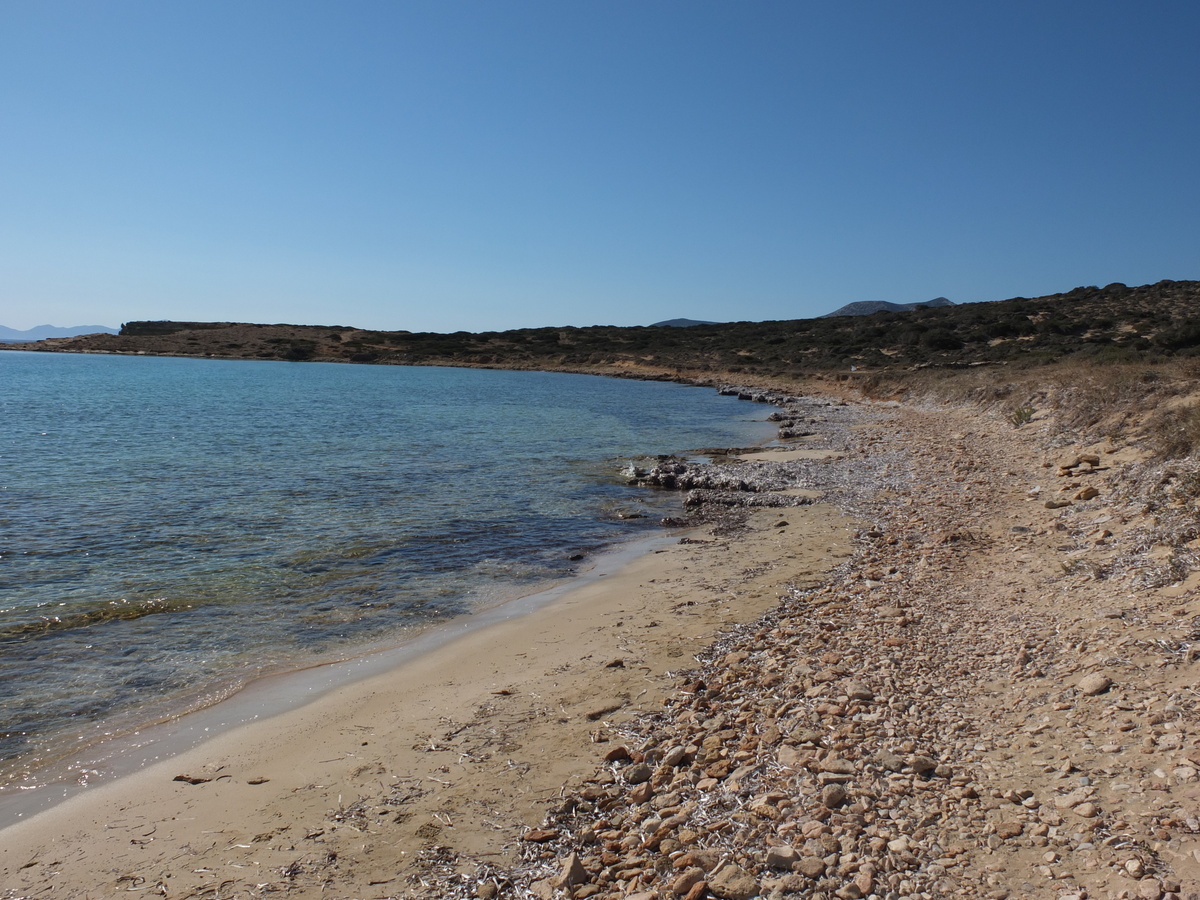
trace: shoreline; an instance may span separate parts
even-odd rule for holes
[[[656,498],[637,488],[624,486],[624,479],[619,478],[608,454],[602,454],[589,464],[587,477],[603,483],[599,491],[591,487],[583,502],[570,501],[571,512],[580,522],[595,522],[589,533],[590,539],[574,544],[562,543],[567,548],[560,557],[554,556],[554,569],[536,570],[535,575],[544,576],[521,585],[510,585],[504,580],[506,567],[496,567],[497,572],[490,572],[483,566],[478,585],[467,594],[459,607],[491,605],[502,597],[517,597],[559,581],[566,586],[578,579],[571,573],[585,572],[597,564],[596,554],[601,552],[603,560],[615,545],[656,539],[661,530],[647,525],[663,515],[674,516],[678,514],[678,501],[671,497],[665,509]],[[120,743],[128,747],[129,739],[141,745],[148,726],[166,723],[169,731],[180,710],[211,708],[217,696],[235,694],[245,689],[234,686],[236,682],[245,682],[242,668],[226,667],[214,673],[220,687],[212,691],[202,691],[193,683],[191,692],[180,691],[181,700],[170,707],[164,702],[149,708],[139,692],[122,690],[118,699],[131,698],[137,708],[109,728],[82,726],[77,729],[80,740],[76,740],[75,730],[70,730],[71,721],[66,721],[66,737],[53,743],[35,744],[26,758],[31,761],[41,758],[53,760],[49,765],[38,763],[42,773],[58,768],[64,776],[52,780],[69,785],[76,775],[89,774],[92,781],[97,780],[93,770],[106,771],[106,766],[94,758],[86,759],[80,757],[110,756],[120,752],[111,735],[123,735],[128,738]],[[732,416],[728,437],[733,442],[740,438],[751,444],[767,439],[766,430],[774,430],[765,422],[741,420],[761,418],[762,414],[726,398],[719,398],[726,405],[720,411],[725,417]],[[0,808],[7,805],[4,798],[15,795],[22,797],[49,793],[43,789],[27,790],[31,786],[43,784],[46,778],[25,778],[26,770],[18,763],[5,773],[9,788],[0,791]],[[343,657],[350,652],[356,657],[366,653],[374,654],[377,649],[407,638],[416,629],[407,629],[395,640],[373,638],[357,646],[340,646],[323,655],[325,660],[337,661],[335,654]],[[269,668],[270,677],[282,670],[308,668],[314,661],[305,648],[303,657],[298,650],[294,655],[280,658],[282,666]],[[245,668],[250,684],[263,677],[260,673],[265,667],[257,656]],[[68,695],[87,699],[93,687],[85,682],[80,688],[72,686]],[[701,404],[716,400],[706,391],[700,395],[693,392],[692,404]],[[643,522],[619,523],[617,519],[639,517],[625,514],[627,508],[642,514]],[[659,433],[667,434],[659,420],[651,418],[650,423]],[[516,473],[514,484],[528,476],[518,468],[511,468]],[[528,539],[524,542],[533,549],[535,556],[540,541]],[[25,809],[41,804],[36,801],[32,804],[23,799],[20,805]],[[686,431],[687,436],[704,433],[704,429]],[[17,750],[24,750],[17,740],[9,742]],[[222,708],[230,708],[225,699],[215,704]],[[96,686],[101,688],[107,679],[101,675]],[[574,552],[571,563],[566,561],[566,552]],[[640,446],[640,441],[626,442],[629,447]],[[94,755],[90,749],[98,745],[102,746]],[[743,412],[729,411],[735,407],[741,407]],[[74,762],[77,766],[69,771],[64,771]],[[92,708],[100,708],[101,704],[95,701]],[[725,431],[717,441],[726,440]],[[602,524],[611,518],[613,525]],[[48,716],[49,724],[58,724]],[[588,392],[599,388],[585,387]],[[29,733],[35,733],[36,729],[28,728]],[[35,703],[28,708],[39,709]],[[577,384],[584,384],[581,379],[576,379]],[[591,429],[585,422],[581,427]],[[599,498],[603,503],[591,502]],[[430,600],[430,609],[436,603]],[[542,557],[549,558],[543,550]],[[365,377],[372,378],[373,372]],[[696,444],[704,443],[702,438]]]
[[[1195,501],[1200,462],[1164,461],[1147,450],[1138,420],[1118,419],[1083,436],[1045,410],[1019,423],[973,404],[826,403],[816,423],[812,400],[785,404],[786,418],[821,426],[785,451],[707,467],[670,462],[644,476],[675,481],[730,511],[695,534],[547,607],[546,615],[497,625],[395,674],[271,722],[291,729],[244,731],[140,776],[136,789],[8,829],[0,855],[9,900],[141,890],[171,897],[296,897],[329,900],[627,900],[928,900],[951,896],[1008,900],[1189,900],[1200,898],[1200,580],[1193,550],[1174,530]]]
[[[743,538],[684,539],[565,592],[532,616],[506,616],[389,670],[339,687],[299,708],[235,728],[187,751],[79,795],[4,830],[0,866],[9,884],[46,877],[54,896],[80,896],[104,883],[169,884],[173,894],[189,879],[202,891],[219,856],[256,857],[236,864],[278,872],[311,856],[348,861],[347,853],[387,857],[362,864],[364,892],[385,867],[393,872],[388,881],[421,868],[432,837],[454,842],[461,854],[506,853],[488,846],[499,821],[515,829],[533,825],[566,776],[590,760],[615,724],[660,707],[674,666],[688,666],[717,629],[748,620],[779,601],[776,589],[744,571],[745,558],[729,552],[736,547],[769,568],[772,545],[779,565],[795,577],[813,579],[845,546],[849,526],[831,509],[813,505],[784,510],[797,528],[808,527],[820,549],[803,553],[781,537],[780,510],[753,510],[749,532]],[[395,828],[386,846],[362,843],[353,819],[365,817],[362,804],[381,807],[389,815],[370,819]],[[474,732],[479,744],[454,755],[449,745]],[[356,850],[331,852],[326,845],[346,838]],[[707,591],[695,591],[693,577],[713,579]]]
[[[533,613],[557,599],[675,540],[668,535],[650,533],[608,547],[593,556],[590,568],[560,583],[430,625],[396,643],[369,646],[347,657],[256,675],[220,700],[93,742],[80,754],[58,760],[48,767],[59,775],[48,775],[34,788],[14,783],[0,791],[0,832],[82,794],[132,775],[162,760],[173,758],[225,732],[303,707],[346,685],[397,669],[424,653],[433,652],[469,632]]]

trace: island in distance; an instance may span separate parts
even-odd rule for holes
[[[42,325],[26,330],[20,330],[0,325],[0,342],[9,343],[40,341],[51,338],[74,337],[84,335],[101,333],[108,334],[119,334],[118,329],[99,325],[92,325],[65,327],[59,327],[48,325]]]

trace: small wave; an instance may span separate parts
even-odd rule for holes
[[[112,621],[138,619],[146,616],[173,612],[191,608],[191,604],[159,598],[131,603],[127,601],[115,601],[103,607],[84,611],[59,615],[43,615],[31,620],[0,625],[0,642],[9,643],[29,641],[48,635],[57,634],[74,629],[86,628]]]

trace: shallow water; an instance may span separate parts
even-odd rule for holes
[[[770,436],[761,409],[701,388],[547,373],[0,352],[0,700],[0,785],[29,783],[35,771],[95,740],[224,697],[256,674],[304,666],[402,640],[421,627],[568,579],[598,548],[645,533],[678,498],[627,487],[618,473],[631,459],[701,447],[747,444]]]

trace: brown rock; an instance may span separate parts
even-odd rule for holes
[[[755,878],[739,866],[733,863],[727,862],[714,871],[708,880],[708,889],[713,895],[721,900],[749,900],[759,894],[759,884]]]
[[[636,804],[642,804],[647,802],[653,797],[654,793],[652,785],[648,780],[635,786],[630,792],[630,800]]]
[[[848,697],[852,700],[869,701],[874,699],[874,693],[870,688],[860,682],[851,682],[846,685],[845,690]]]
[[[791,735],[792,739],[798,743],[811,743],[820,746],[825,733],[820,730],[808,728],[798,729],[798,730]]]
[[[649,781],[653,774],[653,770],[645,763],[636,763],[629,766],[622,772],[622,776],[627,783],[633,785],[637,785]]]
[[[1024,827],[1022,823],[1016,822],[999,822],[996,827],[996,834],[1003,839],[1007,839],[1015,837],[1023,833]]]
[[[835,809],[840,807],[845,804],[849,797],[848,791],[844,787],[839,784],[829,784],[822,789],[821,794],[821,801],[824,806],[830,809]]]
[[[920,755],[913,755],[908,760],[908,765],[917,773],[922,775],[934,772],[937,767],[936,761],[926,756]]]
[[[791,869],[794,864],[799,860],[799,855],[793,847],[784,845],[769,848],[767,852],[765,862],[768,867],[780,869]]]
[[[590,881],[590,876],[576,853],[572,853],[564,863],[562,871],[555,881],[556,887],[567,888]]]
[[[685,747],[677,745],[670,748],[665,754],[662,761],[664,765],[672,767],[677,767],[687,759],[687,752]]]
[[[808,856],[800,859],[795,868],[802,874],[810,878],[815,879],[820,877],[825,874],[826,866],[824,861],[821,857],[813,856]]]
[[[705,875],[704,870],[698,867],[692,867],[687,869],[674,880],[671,885],[671,892],[679,896],[687,895],[696,885],[705,883]]]
[[[854,774],[855,770],[855,766],[853,762],[839,757],[830,756],[821,762],[820,767],[822,772],[846,775]]]
[[[876,755],[875,759],[878,765],[886,771],[897,772],[901,771],[905,766],[905,760],[899,755],[886,750],[882,750]]]
[[[1085,676],[1078,684],[1078,690],[1085,696],[1094,696],[1105,692],[1112,686],[1113,682],[1108,676],[1098,673],[1092,673]]]

